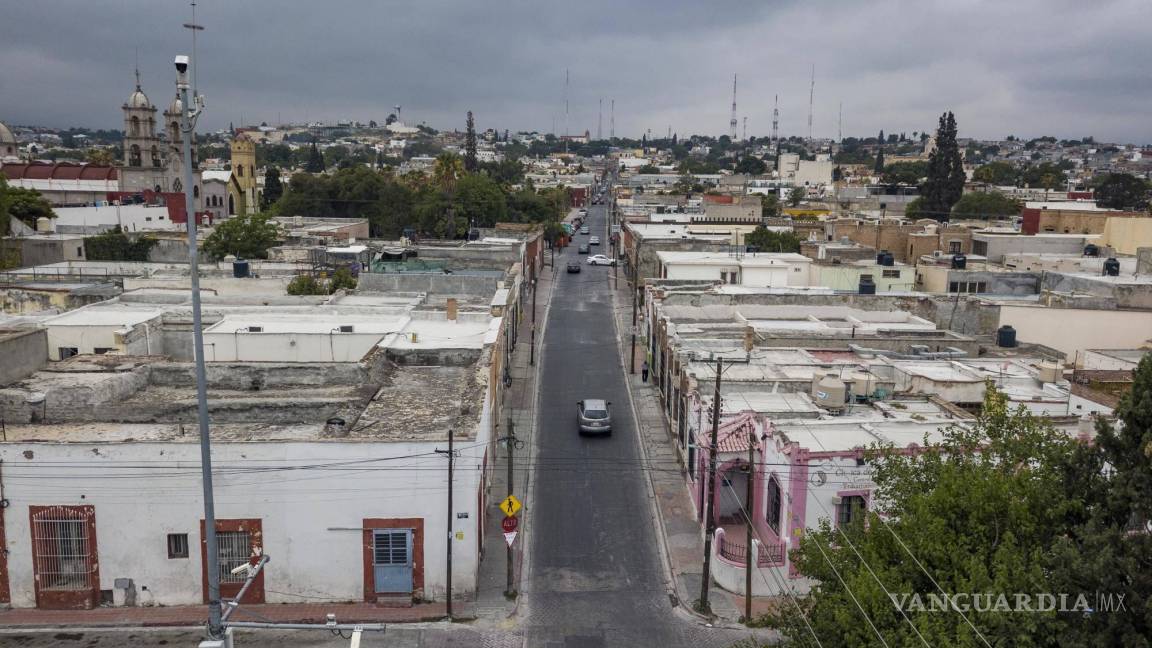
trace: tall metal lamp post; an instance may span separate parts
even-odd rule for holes
[[[203,487],[208,596],[208,635],[216,640],[224,635],[220,597],[220,579],[214,506],[210,430],[206,390],[206,379],[199,279],[192,148],[196,122],[205,106],[203,95],[197,94],[194,100],[196,105],[192,107],[189,97],[188,73],[190,58],[181,54],[174,59],[177,72],[177,87],[181,100],[181,143],[183,161],[186,226],[189,254],[197,399],[197,405],[201,451],[202,483]]]

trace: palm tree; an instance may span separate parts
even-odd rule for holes
[[[432,174],[434,183],[445,191],[452,191],[455,187],[457,180],[464,175],[465,171],[464,163],[459,156],[449,153],[442,153],[437,157],[433,167]]]

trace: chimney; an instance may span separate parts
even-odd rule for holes
[[[458,306],[456,298],[448,298],[446,302],[447,318],[449,320],[453,320],[453,321],[457,319],[457,312]]]

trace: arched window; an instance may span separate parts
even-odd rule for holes
[[[255,167],[251,165],[250,165],[249,169],[250,177],[255,178],[256,176]]]
[[[130,129],[132,136],[139,136],[140,132],[139,128],[140,124],[138,116],[133,115],[130,120],[131,124]]]
[[[243,177],[244,175],[244,167],[241,165],[237,165],[236,169],[238,177]]]
[[[151,158],[153,167],[158,167],[162,166],[162,162],[159,151],[158,147],[154,144],[151,148]]]
[[[194,185],[193,188],[193,197],[198,199],[200,194],[198,185]]]
[[[229,215],[235,214],[234,198],[232,194],[229,194],[228,201],[228,209]]]
[[[141,150],[139,145],[134,144],[130,146],[129,155],[129,166],[138,167],[142,165]]]

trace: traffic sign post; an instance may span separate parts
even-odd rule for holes
[[[512,532],[507,532],[503,534],[508,547],[511,547],[514,541],[517,536],[517,531],[510,531]]]
[[[513,516],[506,516],[501,523],[502,531],[505,533],[511,533],[517,531],[518,527],[518,518]]]
[[[512,517],[516,515],[522,507],[522,505],[518,499],[513,495],[508,495],[501,503],[499,507],[507,516]]]

